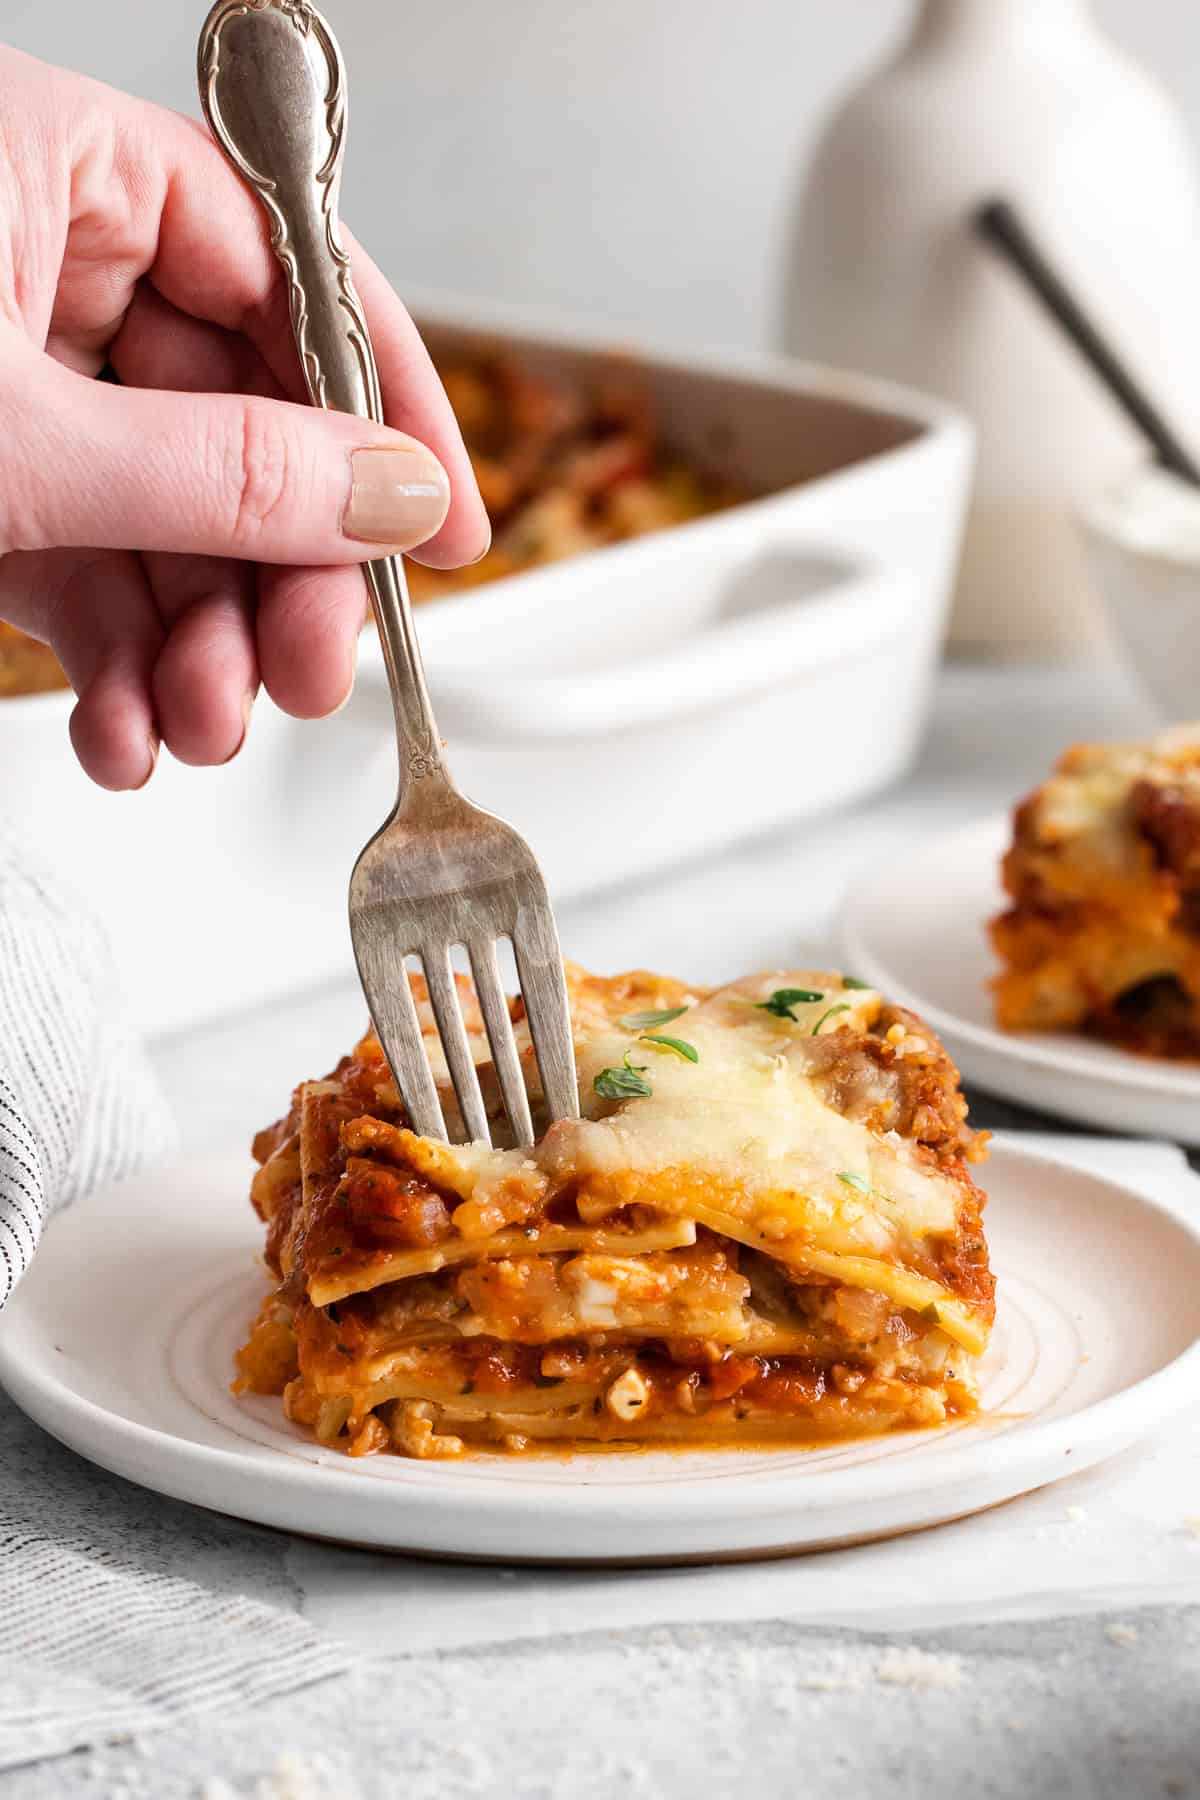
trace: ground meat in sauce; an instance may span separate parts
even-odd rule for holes
[[[957,1072],[948,1055],[916,1015],[900,1007],[884,1005],[872,1030],[863,1034],[847,1028],[812,1040],[807,1048],[814,1085],[827,1103],[846,1117],[863,1121],[875,1132],[895,1132],[924,1146],[948,1172],[974,1153],[978,1136],[966,1124],[967,1107],[958,1087]],[[926,1047],[918,1053],[887,1041],[887,1032],[895,1025]]]
[[[1165,785],[1160,782],[1140,780],[1130,790],[1130,806],[1134,820],[1153,846],[1158,864],[1175,876],[1185,886],[1200,886],[1200,794],[1193,788]]]
[[[443,1199],[422,1179],[363,1158],[351,1157],[339,1189],[355,1241],[387,1248],[429,1249],[449,1237],[452,1231],[450,1212]]]

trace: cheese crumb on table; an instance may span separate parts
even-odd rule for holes
[[[897,1646],[886,1651],[876,1664],[875,1677],[880,1682],[917,1689],[958,1690],[965,1679],[962,1658],[956,1655],[932,1654],[914,1646]]]
[[[341,1781],[329,1760],[319,1754],[306,1759],[292,1752],[284,1752],[277,1759],[271,1770],[257,1777],[245,1796],[220,1777],[210,1778],[200,1790],[198,1800],[356,1800],[356,1794]]]

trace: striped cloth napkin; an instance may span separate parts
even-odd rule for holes
[[[0,1773],[42,1759],[170,1728],[206,1712],[225,1720],[289,1691],[347,1672],[360,1658],[332,1637],[291,1614],[241,1595],[214,1594],[191,1580],[134,1568],[84,1542],[73,1542],[0,1510],[0,1615],[4,1623],[0,1652]]]
[[[279,1609],[136,1566],[133,1562],[46,1525],[46,1496],[14,1471],[0,1504],[0,1784],[5,1770],[119,1737],[166,1728],[201,1714],[223,1715],[346,1670],[357,1658],[326,1633]],[[127,1175],[172,1146],[174,1126],[128,1018],[106,938],[81,898],[0,828],[0,1308],[30,1264],[47,1217],[95,1185]]]
[[[126,1175],[170,1147],[174,1133],[170,1116],[126,1016],[120,984],[104,934],[83,901],[0,826],[0,1308],[32,1260],[46,1217],[98,1183]]]

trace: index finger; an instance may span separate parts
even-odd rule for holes
[[[147,277],[164,297],[181,310],[244,334],[252,341],[290,391],[301,394],[304,386],[290,330],[285,282],[272,251],[264,212],[204,129],[194,122],[146,103],[127,101],[122,110],[123,134],[138,163],[162,182],[125,181],[135,204],[157,188],[161,200],[156,249]],[[364,305],[379,367],[387,423],[408,432],[430,446],[449,475],[452,505],[437,535],[420,547],[419,560],[444,568],[478,560],[490,543],[490,526],[458,424],[421,337],[394,289],[348,232],[355,281]]]

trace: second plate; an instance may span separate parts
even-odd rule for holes
[[[845,905],[840,938],[845,967],[895,1001],[918,1012],[937,1032],[967,1080],[1003,1098],[1101,1128],[1200,1144],[1200,1067],[1135,1055],[1073,1034],[1007,1033],[994,1024],[988,982],[996,967],[987,936],[987,921],[1004,905],[998,866],[1011,836],[1009,819],[998,815],[920,846],[890,868],[887,886],[858,885]]]

